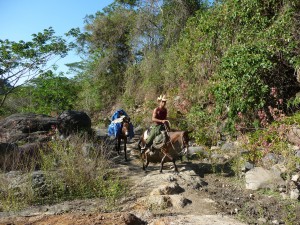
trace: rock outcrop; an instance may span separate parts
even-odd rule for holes
[[[58,131],[65,137],[69,136],[69,135],[84,131],[91,132],[91,120],[87,113],[69,110],[64,112],[57,118],[45,115],[36,114],[32,113],[14,114],[0,121],[0,170],[6,171],[38,167],[38,163],[40,156],[40,149],[45,149],[49,150],[47,144]]]
[[[92,129],[91,128],[91,120],[89,116],[84,112],[71,110],[69,110],[62,112],[58,117],[58,129],[61,135],[68,136],[71,134],[77,133],[86,132],[90,133]]]
[[[25,143],[32,142],[40,142],[49,140],[49,136],[47,135],[53,127],[57,126],[58,122],[57,119],[46,115],[42,115],[30,113],[25,113],[23,114],[14,114],[0,121],[0,143],[14,143],[21,142]]]

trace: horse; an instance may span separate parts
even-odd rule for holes
[[[125,161],[127,161],[127,156],[126,152],[127,148],[126,149],[127,139],[130,134],[130,128],[131,124],[130,119],[128,116],[125,116],[120,118],[121,120],[121,125],[120,130],[121,131],[117,132],[116,139],[116,150],[118,154],[119,155],[120,155],[121,147],[121,141],[122,139],[124,143],[124,147]]]
[[[160,170],[161,174],[163,169],[163,164],[166,162],[173,162],[175,172],[179,172],[175,162],[177,159],[182,158],[183,155],[188,155],[189,139],[189,133],[191,133],[191,131],[163,131],[167,133],[166,134],[167,138],[166,142],[162,144],[162,146],[158,148],[160,149],[155,149],[154,153],[151,154],[150,149],[145,152],[141,152],[141,158],[142,158],[143,162],[143,170],[146,170],[150,162],[155,163],[161,162],[160,163],[161,165]],[[138,147],[140,151],[141,151],[142,145],[145,145],[147,136],[149,131],[147,129],[142,135],[138,143]]]

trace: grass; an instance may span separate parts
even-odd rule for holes
[[[127,185],[125,181],[120,179],[117,174],[113,172],[109,158],[109,147],[102,143],[91,143],[86,139],[78,137],[74,137],[69,140],[55,140],[49,143],[50,151],[40,150],[40,163],[43,179],[40,185],[34,184],[33,179],[30,175],[34,171],[29,171],[23,188],[12,188],[9,180],[0,183],[0,211],[6,211],[19,210],[31,205],[38,205],[58,203],[67,200],[93,198],[103,198],[109,207],[113,207],[118,199],[126,193]],[[88,145],[87,150],[83,151],[84,147]]]

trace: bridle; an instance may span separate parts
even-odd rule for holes
[[[181,137],[182,144],[181,149],[182,147],[182,151],[178,154],[184,154],[182,155],[187,154],[188,154],[189,141],[187,140],[186,139],[186,138],[188,139],[188,137],[185,137],[187,135],[186,131],[184,131]]]
[[[128,123],[128,127],[125,127],[126,129],[125,135],[128,136],[129,134],[129,129],[130,123],[131,123],[129,118],[125,117],[124,117],[122,122],[121,123],[121,130],[123,130],[125,122],[127,125]]]
[[[181,136],[181,141],[182,145],[181,146],[181,151],[177,154],[182,155],[184,155],[188,153],[188,149],[189,145],[188,141],[185,140],[185,138],[186,132],[184,131]],[[170,143],[174,151],[175,149],[175,148],[171,140],[169,132],[169,128],[165,123],[164,125],[167,135],[169,139],[167,143],[166,144]],[[170,123],[169,121],[169,125],[170,127]]]

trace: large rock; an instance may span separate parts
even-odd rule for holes
[[[91,120],[87,114],[83,112],[71,111],[64,111],[57,119],[49,116],[30,113],[18,114],[14,114],[0,121],[0,170],[7,171],[19,169],[27,169],[34,168],[38,170],[40,158],[40,149],[47,150],[47,145],[42,142],[48,142],[56,132],[57,127],[63,135],[67,135],[74,133],[84,131],[91,131]]]
[[[63,112],[58,116],[58,120],[59,126],[58,124],[58,129],[61,134],[65,136],[69,136],[71,134],[77,133],[86,132],[90,133],[92,131],[91,126],[91,120],[89,116],[84,112],[71,110],[68,110]]]
[[[300,144],[300,128],[298,127],[292,127],[287,133],[286,135],[289,142],[295,145],[299,146]]]
[[[13,143],[22,141],[23,142],[32,142],[39,141],[48,140],[49,136],[48,135],[49,131],[52,130],[53,126],[57,126],[57,119],[46,115],[41,115],[30,113],[24,113],[22,114],[14,114],[0,121],[0,142],[5,143]]]
[[[140,204],[147,206],[149,208],[160,210],[161,209],[172,208],[170,207],[177,208],[177,209],[184,208],[187,204],[191,204],[193,202],[181,195],[151,195],[149,196],[143,197],[138,200]]]
[[[268,188],[274,190],[276,190],[278,186],[283,185],[285,184],[284,180],[280,177],[280,173],[274,170],[268,170],[261,167],[255,167],[255,168],[247,172],[246,171],[245,177],[246,185],[246,189],[255,190]]]
[[[30,113],[24,113],[22,114],[14,114],[0,121],[0,170],[7,171],[21,169],[32,169],[38,167],[38,162],[40,158],[40,149],[44,148],[47,145],[41,144],[50,140],[52,135],[54,134],[53,129],[57,126],[58,122],[57,119],[46,115],[42,115]]]
[[[178,194],[184,192],[184,189],[178,185],[179,184],[175,182],[173,183],[160,185],[159,187],[154,189],[150,194],[151,195],[171,195]]]

